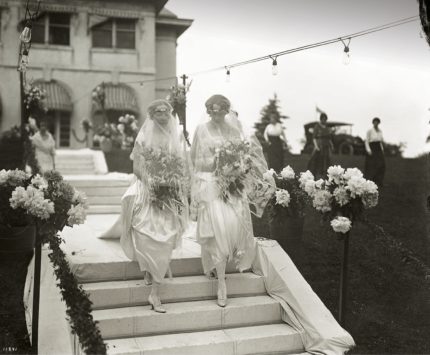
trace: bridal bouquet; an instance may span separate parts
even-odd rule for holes
[[[217,177],[222,197],[226,202],[232,196],[242,196],[245,186],[247,177],[253,168],[249,142],[242,140],[236,141],[228,141],[221,146],[215,149],[215,176]]]
[[[144,176],[146,176],[150,191],[151,202],[161,209],[167,206],[175,205],[180,210],[183,206],[183,202],[181,198],[183,190],[187,187],[187,182],[185,166],[182,158],[174,154],[170,154],[158,149],[149,148],[143,147],[141,153],[144,160]]]
[[[264,176],[267,181],[270,177],[274,178],[276,188],[271,199],[270,200],[268,206],[271,220],[276,221],[281,221],[289,217],[304,217],[306,207],[310,201],[309,197],[306,193],[300,186],[300,182],[299,178],[291,167],[287,166],[278,174],[271,168]]]
[[[314,208],[321,212],[325,218],[330,219],[333,230],[338,233],[346,233],[350,231],[353,222],[361,218],[365,210],[374,207],[378,204],[378,189],[376,184],[372,181],[366,180],[360,170],[356,168],[351,168],[345,169],[340,166],[332,166],[327,169],[328,177],[326,180],[321,180],[315,181],[313,175],[308,171],[301,174],[299,179],[301,188],[309,195],[312,200]]]

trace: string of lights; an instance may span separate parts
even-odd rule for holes
[[[231,77],[231,69],[263,61],[268,60],[272,60],[272,75],[278,75],[278,57],[333,44],[341,42],[343,45],[343,64],[349,64],[351,57],[350,44],[352,39],[397,27],[414,22],[419,20],[419,16],[415,15],[363,30],[346,35],[297,47],[292,48],[254,58],[222,66],[212,68],[187,74],[188,77],[193,77],[218,71],[225,71],[226,75],[226,81],[229,82]],[[121,82],[125,84],[138,84],[143,87],[146,83],[177,80],[177,76],[171,76],[159,78],[135,81]],[[87,93],[80,98],[73,101],[78,101],[88,95],[90,93]]]

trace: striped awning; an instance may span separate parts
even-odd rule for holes
[[[108,83],[104,83],[105,99],[104,105],[107,110],[129,111],[138,114],[140,110],[137,101],[135,94],[132,88],[124,84],[119,83],[119,84]]]
[[[71,97],[68,91],[60,84],[54,80],[49,81],[35,81],[34,85],[39,87],[46,92],[46,105],[49,110],[72,111],[73,107]]]

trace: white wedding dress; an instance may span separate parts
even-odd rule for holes
[[[242,197],[233,197],[225,202],[221,196],[220,191],[214,171],[214,155],[215,149],[227,141],[241,138],[240,131],[236,128],[226,123],[223,131],[213,131],[209,122],[198,126],[194,138],[191,156],[194,168],[192,195],[193,205],[196,210],[197,220],[196,238],[201,247],[202,262],[205,274],[209,274],[217,265],[233,259],[239,272],[250,268],[255,257],[256,248],[248,199],[244,193]]]
[[[151,177],[145,175],[144,159],[140,151],[145,147],[165,150],[180,156],[181,150],[176,130],[173,126],[166,132],[161,131],[154,125],[153,121],[148,119],[136,140],[132,155],[134,170],[138,176],[127,190],[122,199],[121,225],[122,223],[121,245],[127,257],[138,262],[141,270],[149,272],[156,283],[162,282],[169,268],[172,251],[181,244],[182,235],[186,227],[188,209],[184,207],[182,215],[172,208],[159,209],[151,200],[148,183]],[[182,202],[186,205],[186,195],[182,196]]]

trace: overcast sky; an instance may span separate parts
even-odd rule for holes
[[[244,125],[250,130],[259,117],[259,111],[276,92],[280,101],[282,113],[291,117],[285,124],[287,137],[296,152],[300,152],[303,135],[303,124],[316,119],[315,104],[326,111],[330,119],[354,123],[353,132],[363,137],[373,117],[381,117],[383,131],[388,142],[407,142],[407,156],[416,154],[423,150],[425,138],[429,130],[430,108],[430,48],[420,34],[420,26],[418,21],[406,25],[351,40],[351,63],[347,66],[342,64],[343,45],[339,43],[278,58],[279,73],[276,77],[271,75],[271,62],[267,61],[232,69],[230,83],[226,83],[224,71],[194,76],[189,96],[188,114],[191,131],[203,116],[205,99],[215,93],[222,93],[230,98]],[[418,3],[413,0],[174,0],[170,0],[166,7],[181,17],[194,19],[194,24],[178,39],[178,73],[192,73],[323,40],[334,38],[410,16],[418,15]]]

